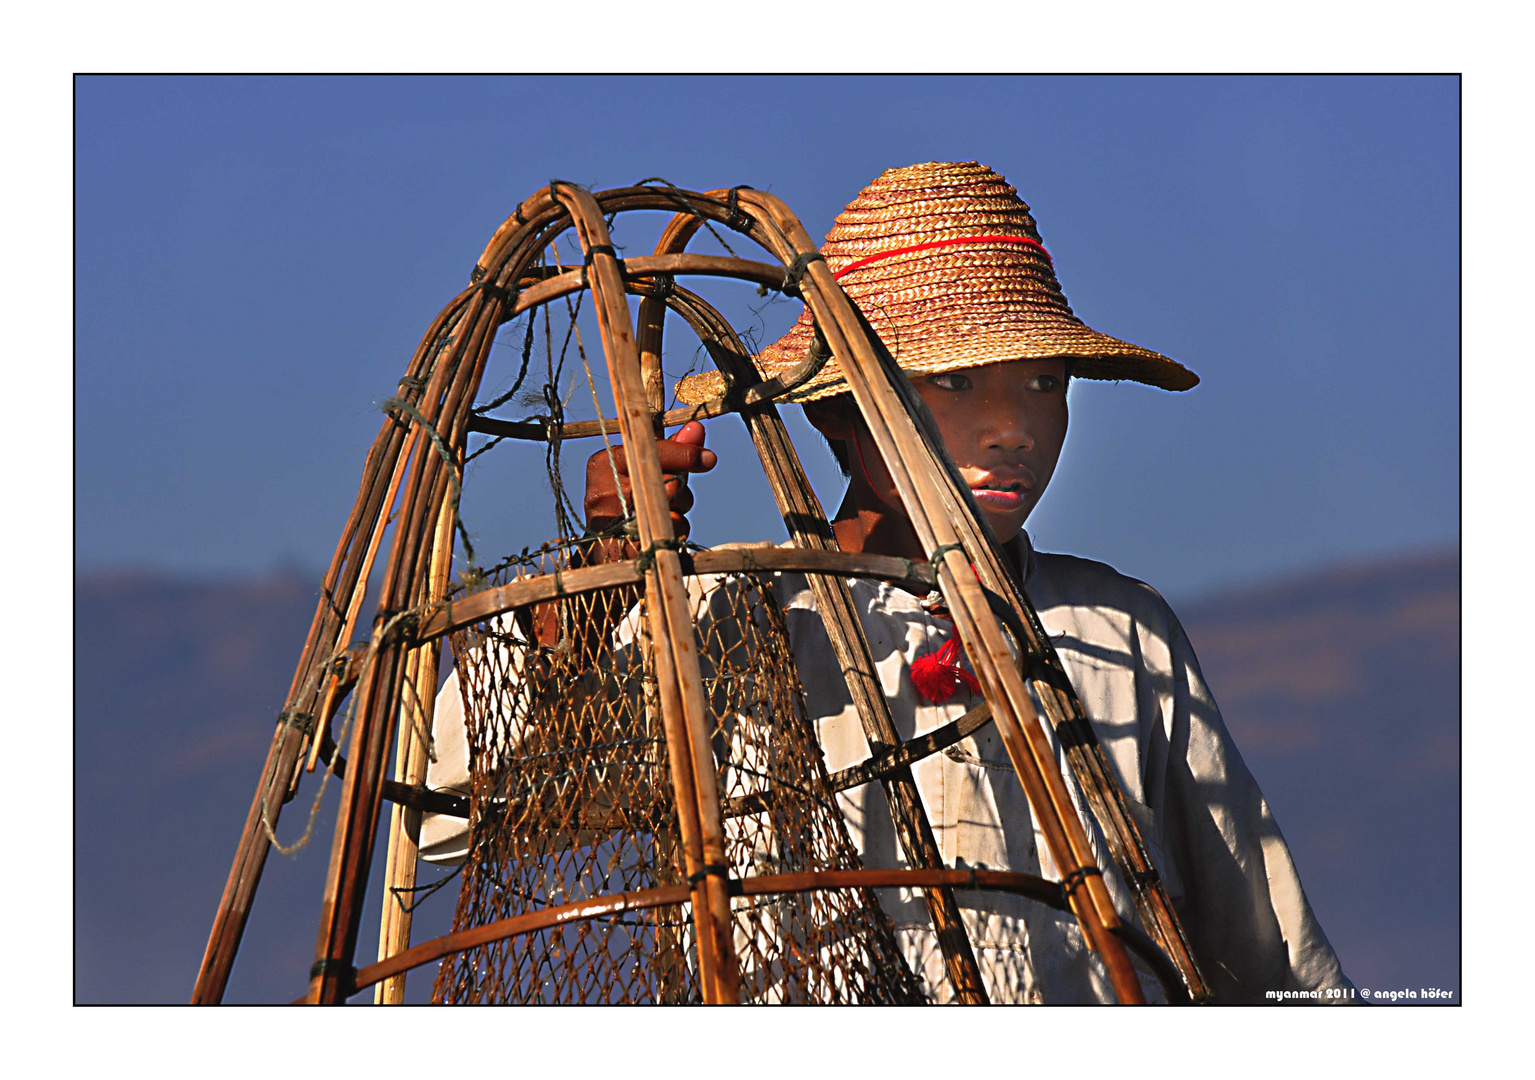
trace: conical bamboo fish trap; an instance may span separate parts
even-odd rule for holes
[[[830,274],[801,224],[778,198],[745,187],[702,193],[649,183],[595,194],[558,180],[520,204],[487,244],[469,282],[426,330],[366,462],[358,497],[338,546],[211,933],[193,1001],[220,1001],[283,805],[318,759],[343,779],[307,1001],[334,1004],[371,985],[377,1001],[401,1001],[404,972],[438,960],[435,1001],[911,1001],[922,995],[871,889],[899,885],[922,893],[954,1001],[987,999],[952,889],[1006,890],[1072,912],[1123,1002],[1143,1000],[1126,945],[1158,975],[1170,999],[1204,998],[1205,988],[1161,883],[1057,657],[912,389]],[[618,432],[626,445],[635,505],[628,534],[578,539],[561,503],[562,538],[488,576],[449,582],[468,436],[472,432],[548,442]],[[810,377],[835,358],[931,562],[840,552],[772,402]],[[910,763],[994,722],[1062,879],[944,867],[912,779]],[[903,744],[898,738],[845,582],[855,576],[942,590],[986,701],[954,724]],[[654,435],[665,425],[736,411],[747,424],[794,545],[692,550],[674,537]],[[582,292],[594,307],[617,417],[565,424],[556,400],[543,423],[492,421],[474,409],[498,326]],[[829,777],[818,752],[767,575],[805,572],[874,755],[857,768]],[[413,889],[422,813],[467,818],[470,840],[452,933],[412,946],[406,906],[385,902],[379,961],[359,968],[354,957],[383,801],[392,802],[385,882],[393,897]],[[816,320],[817,344],[799,368],[764,383],[725,317],[676,281],[687,274],[734,278],[803,298]],[[428,791],[424,783],[440,645],[452,636],[471,761],[467,796]],[[723,398],[665,413],[660,338],[668,311],[684,319],[727,379]],[[908,868],[860,867],[833,796],[836,789],[875,780],[883,785]],[[1051,746],[1053,730],[1136,904],[1145,934],[1117,916]],[[619,260],[609,234],[611,218],[636,209],[674,212],[654,255]],[[698,229],[718,224],[748,237],[769,253],[772,263],[686,252]],[[580,244],[580,267],[547,266],[556,240],[571,232]],[[368,641],[353,645],[370,579],[382,581]],[[387,530],[392,536],[380,576],[373,574]],[[625,293],[642,296],[634,326]]]

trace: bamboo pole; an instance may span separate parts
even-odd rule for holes
[[[422,813],[419,809],[395,803],[391,808],[390,836],[387,852],[378,955],[380,962],[409,947],[413,913],[399,897],[412,895],[417,879],[419,836]],[[399,784],[425,785],[428,762],[428,744],[421,734],[433,732],[438,665],[441,657],[441,638],[436,638],[413,650],[414,667],[401,703],[396,745],[395,779]],[[453,546],[453,507],[446,503],[441,508],[432,548],[429,587],[421,601],[431,603],[445,596]],[[375,985],[375,1004],[403,1004],[406,978],[403,972]]]
[[[667,418],[665,411],[665,387],[662,365],[666,304],[652,295],[641,299],[636,321],[636,341],[647,404],[651,413],[651,430],[656,438],[664,438]],[[656,999],[658,1003],[680,1003],[685,1000],[687,977],[686,941],[682,926],[668,917],[668,908],[657,908],[647,921],[654,939],[656,962]],[[681,838],[674,829],[658,829],[654,836],[657,865],[674,867],[682,877],[688,874]],[[665,732],[665,721],[657,701],[647,692],[644,703],[648,732]],[[624,543],[607,546],[603,558],[619,553],[637,554],[634,544]],[[665,771],[658,754],[646,755],[654,760],[653,782],[662,784]],[[597,425],[617,431],[619,422],[599,419]],[[627,261],[623,269],[626,282],[631,278]]]
[[[321,1003],[343,1003],[351,983],[351,961],[356,933],[351,929],[353,908],[359,908],[360,879],[366,880],[366,868],[377,820],[377,807],[390,706],[398,706],[402,654],[391,619],[381,613],[375,624],[369,650],[354,691],[352,727],[347,751],[348,767],[344,776],[322,907],[316,961],[311,974],[309,1001]],[[392,591],[407,538],[402,527],[395,534],[380,608],[389,612]],[[431,471],[431,449],[423,432],[416,430],[411,439],[415,479]],[[407,503],[416,494],[408,490]]]
[[[651,428],[655,438],[663,438],[665,433],[665,408],[666,398],[662,364],[666,307],[665,301],[654,296],[646,296],[640,301],[636,322],[636,343],[641,369],[641,380],[651,417]]]
[[[683,581],[645,389],[622,279],[600,206],[588,191],[560,182],[555,193],[571,215],[589,266],[589,277],[632,479],[640,543],[652,560],[646,574],[646,609],[656,653],[657,676],[675,787],[694,889],[693,912],[705,1002],[736,1003],[739,999],[739,969],[734,955],[733,928],[717,777],[688,600]],[[690,793],[682,779],[689,772]],[[692,813],[684,808],[691,794]]]
[[[359,677],[347,773],[342,786],[308,998],[315,1003],[336,1004],[344,1002],[351,985],[352,962],[378,821],[392,713],[398,702],[405,673],[406,634],[399,631],[399,620],[420,588],[424,547],[429,541],[428,514],[433,523],[453,481],[428,428],[439,429],[438,437],[454,455],[461,451],[465,434],[464,424],[505,299],[489,290],[479,290],[467,309],[468,333],[458,337],[451,352],[435,368],[421,398],[420,421],[410,425],[414,466],[408,478],[382,587],[380,610],[374,629],[376,644],[373,660]]]
[[[1069,888],[1069,896],[1087,945],[1100,955],[1121,1003],[1145,1001],[1122,943],[1111,932],[1120,923],[1092,855],[1088,841],[1013,656],[975,578],[938,488],[954,484],[951,477],[931,469],[932,454],[893,384],[905,376],[882,365],[826,264],[817,257],[807,264],[801,286],[849,386],[867,428],[892,477],[918,537],[933,557],[960,636],[992,708],[999,732],[1043,832],[1049,854]],[[741,198],[764,213],[778,231],[778,254],[787,263],[816,252],[812,240],[780,200],[766,193],[746,191]]]

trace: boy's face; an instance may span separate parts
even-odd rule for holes
[[[945,445],[999,539],[1006,541],[1021,529],[1054,474],[1066,437],[1068,422],[1065,363],[1058,360],[1020,360],[913,378],[913,382],[943,434]]]
[[[1061,453],[1068,426],[1065,365],[1063,360],[1019,360],[926,376],[914,375],[912,381],[933,415],[948,450],[998,538],[1005,541],[1019,532],[1051,479]],[[824,424],[810,407],[806,413],[830,437],[857,438],[870,485],[885,503],[900,506],[895,487],[862,423]],[[856,457],[853,463],[855,483],[862,479]]]

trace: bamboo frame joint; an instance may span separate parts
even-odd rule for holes
[[[723,863],[710,863],[702,866],[688,876],[687,881],[690,886],[696,886],[709,876],[713,876],[726,879],[727,883],[735,888],[737,896],[739,892],[739,883],[729,877],[730,866]]]
[[[335,958],[322,958],[312,965],[309,972],[310,979],[330,977],[336,978],[342,985],[344,998],[354,993],[357,974],[357,968],[347,961]]]
[[[968,555],[963,544],[958,542],[939,545],[928,557],[929,562],[936,570],[946,552],[957,551],[964,555]]]
[[[823,256],[817,251],[813,251],[798,254],[786,269],[784,280],[781,291],[784,295],[792,297],[802,297],[800,282],[810,265],[817,261],[824,262]]]
[[[1085,885],[1087,877],[1092,876],[1103,877],[1101,870],[1096,865],[1085,865],[1080,867],[1063,877],[1059,883],[1063,891],[1063,895],[1070,896],[1074,895],[1077,889]]]
[[[730,229],[748,235],[751,223],[751,217],[742,211],[739,204],[739,191],[744,190],[756,190],[749,185],[736,185],[729,189],[727,200],[728,217],[724,223]]]
[[[278,725],[292,727],[305,737],[313,734],[315,727],[315,717],[313,713],[304,710],[292,709],[283,709],[277,716]]]

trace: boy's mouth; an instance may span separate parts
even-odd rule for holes
[[[971,490],[978,504],[984,508],[1003,511],[1015,510],[1021,505],[1029,487],[1020,481],[990,482],[972,486]]]

